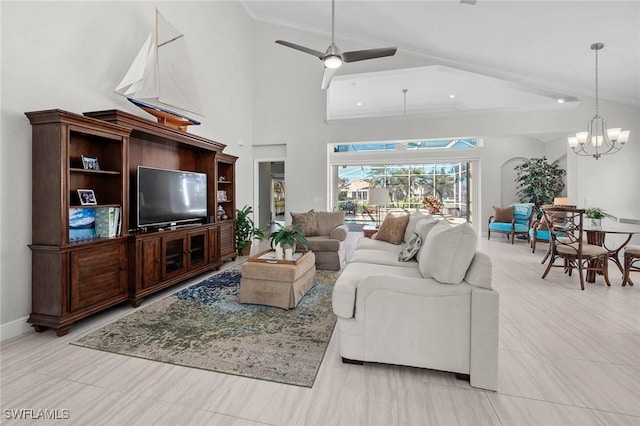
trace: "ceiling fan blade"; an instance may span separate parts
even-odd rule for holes
[[[324,53],[315,50],[302,46],[296,44],[281,40],[276,40],[275,42],[282,45],[310,54],[317,57],[321,60],[324,58]]]
[[[321,89],[328,89],[331,82],[332,78],[336,71],[336,69],[335,69],[324,67],[323,75],[322,80]]]
[[[396,53],[397,49],[396,46],[392,48],[381,48],[364,50],[347,52],[343,52],[342,55],[343,61],[346,63],[377,58],[383,57],[392,56]]]

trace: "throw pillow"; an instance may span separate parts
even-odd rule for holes
[[[494,212],[494,222],[500,222],[511,223],[513,219],[513,206],[508,207],[504,208],[493,206]]]
[[[431,215],[423,213],[418,210],[416,210],[410,214],[409,221],[406,228],[404,236],[404,241],[407,242],[409,241],[416,229],[416,225],[420,220],[425,219],[431,218]]]
[[[299,226],[302,230],[305,237],[318,235],[318,229],[316,215],[312,208],[309,212],[305,213],[290,213],[292,217],[292,226]]]
[[[406,262],[410,260],[415,257],[419,250],[421,246],[422,241],[418,235],[414,232],[407,242],[405,247],[399,255],[398,260],[401,261]]]
[[[475,254],[477,246],[477,237],[476,232],[469,223],[452,226],[445,223],[435,226],[428,234],[423,244],[424,249],[419,258],[419,269],[424,278],[432,278],[441,283],[450,284],[458,284],[463,280]]]
[[[394,244],[402,244],[405,230],[409,220],[409,215],[394,216],[390,214],[388,214],[380,226],[375,239],[388,242]]]

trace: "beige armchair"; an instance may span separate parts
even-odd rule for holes
[[[309,244],[309,248],[315,255],[315,261],[316,269],[325,270],[340,270],[344,263],[345,255],[345,251],[344,242],[348,234],[348,229],[344,222],[345,220],[344,212],[318,212],[311,210],[306,213],[291,213],[293,226],[297,225],[301,227]],[[298,251],[304,251],[304,248],[298,246]]]

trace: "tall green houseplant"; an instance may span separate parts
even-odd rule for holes
[[[534,204],[537,217],[541,217],[540,206],[553,203],[554,198],[561,194],[565,186],[563,179],[567,171],[556,165],[548,164],[546,157],[541,158],[532,158],[515,167],[517,175],[516,181],[518,190],[517,192],[520,202]]]
[[[251,206],[245,206],[241,209],[236,209],[236,223],[235,227],[236,241],[236,246],[241,255],[245,255],[249,254],[253,239],[263,240],[264,236],[265,228],[256,228],[252,219],[249,215],[253,212]]]

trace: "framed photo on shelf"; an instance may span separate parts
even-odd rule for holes
[[[77,193],[80,201],[80,204],[84,206],[87,205],[97,205],[97,201],[93,190],[89,189],[77,189]]]
[[[81,155],[82,160],[83,168],[87,170],[100,170],[100,169],[97,157],[92,157]]]
[[[227,201],[227,194],[225,190],[218,190],[217,193],[217,200],[218,202],[223,201]]]

